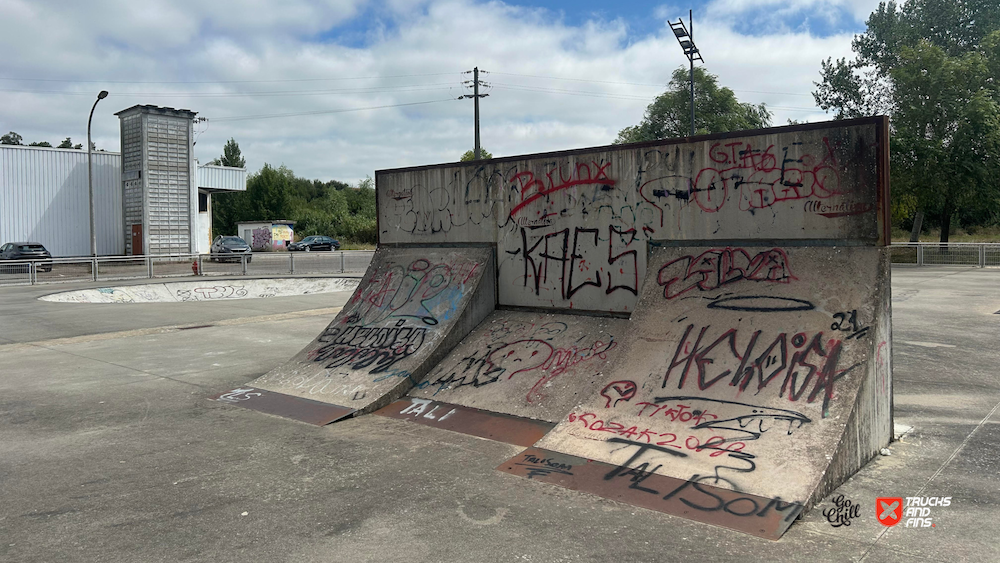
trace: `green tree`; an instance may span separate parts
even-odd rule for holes
[[[988,87],[991,78],[985,58],[979,53],[969,53],[959,56],[948,56],[943,48],[922,40],[916,47],[902,47],[897,65],[889,72],[895,87],[894,141],[892,145],[894,174],[904,194],[913,196],[909,201],[916,204],[919,210],[933,210],[938,216],[942,242],[948,242],[953,218],[959,213],[978,223],[990,222],[1000,208],[1000,196],[995,185],[1000,169],[1000,103]]]
[[[245,159],[242,155],[238,144],[233,137],[224,144],[224,148],[223,155],[219,158],[213,160],[211,164],[231,167],[244,168],[245,166]]]
[[[43,141],[39,142],[33,142],[29,144],[29,146],[46,147],[50,147],[51,149],[52,145],[48,142],[46,141]]]
[[[947,243],[955,216],[969,223],[995,222],[1000,206],[1000,195],[994,187],[1000,176],[1000,146],[997,139],[1000,61],[1000,4],[994,0],[911,0],[903,4],[883,1],[867,20],[867,30],[852,41],[855,58],[821,61],[821,80],[813,94],[818,106],[842,119],[887,112],[892,117],[891,160],[893,217],[899,224],[918,210],[935,219],[941,230],[941,241]]]
[[[72,149],[81,149],[83,144],[79,144],[73,145],[70,137],[66,137],[56,148]]]
[[[704,68],[696,67],[694,72],[695,94],[695,130],[697,135],[748,129],[757,129],[770,126],[771,113],[764,104],[740,103],[731,89],[719,86],[717,76],[708,73]],[[690,134],[690,70],[681,66],[674,71],[666,91],[660,95],[647,107],[643,120],[637,125],[622,129],[615,140],[616,144],[682,137]]]
[[[0,144],[11,145],[22,145],[23,137],[15,132],[12,131],[7,134],[0,136]]]
[[[334,236],[342,241],[374,244],[377,237],[375,195],[371,178],[361,181],[357,188],[336,180],[324,181],[296,177],[285,165],[277,168],[265,164],[263,168],[248,179],[246,192],[213,195],[212,211],[215,234],[235,233],[239,221],[278,219],[290,219],[296,221],[295,229],[297,238],[316,234]]]
[[[464,153],[463,154],[460,159],[460,162],[466,162],[475,160],[475,155],[474,150],[469,150]],[[480,147],[480,159],[492,159],[493,155],[484,149],[485,148]]]

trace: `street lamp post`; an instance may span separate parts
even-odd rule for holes
[[[89,203],[90,233],[90,253],[92,257],[97,258],[97,248],[95,224],[95,210],[94,195],[92,173],[92,152],[91,129],[91,123],[94,111],[98,102],[108,96],[108,91],[102,90],[98,95],[91,110],[88,120],[87,145],[88,149],[88,181]]]
[[[697,60],[704,62],[693,40],[693,11],[689,9],[689,26],[685,27],[683,20],[680,17],[677,22],[668,22],[676,37],[685,55],[689,59],[690,67],[690,94],[691,114],[690,135],[694,137],[695,131],[694,86],[694,61]]]

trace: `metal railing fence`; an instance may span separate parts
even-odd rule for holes
[[[227,276],[240,275],[257,276],[280,275],[322,275],[365,272],[375,252],[360,250],[304,253],[288,252],[242,254],[186,254],[60,258],[32,261],[0,261],[0,285],[30,285],[48,283],[204,276]]]
[[[919,243],[893,243],[890,248],[892,264],[912,264],[917,266],[938,265],[960,265],[983,268],[1000,266],[1000,243],[958,243],[923,242]]]

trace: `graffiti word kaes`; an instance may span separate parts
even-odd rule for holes
[[[622,289],[637,296],[638,288],[638,254],[639,244],[632,246],[639,238],[636,229],[622,229],[612,225],[607,228],[606,243],[602,237],[602,229],[575,227],[572,232],[567,228],[552,232],[536,232],[527,228],[520,228],[521,248],[508,254],[520,255],[523,260],[523,285],[539,296],[544,291],[558,291],[560,299],[571,299],[579,291],[587,287],[601,288],[606,295]]]
[[[531,454],[524,454],[522,461],[514,463],[516,465],[524,466],[528,468],[527,475],[529,479],[540,476],[547,476],[554,473],[565,475],[573,475],[572,470],[573,465],[561,463],[549,458],[540,458]]]
[[[660,268],[657,280],[664,289],[664,298],[673,299],[696,288],[702,291],[710,291],[738,281],[766,282],[786,284],[795,279],[789,267],[789,261],[785,252],[779,248],[774,248],[760,252],[753,256],[745,249],[728,247],[723,249],[711,249],[697,256],[684,256],[669,262]]]
[[[432,405],[433,401],[425,399],[415,398],[410,398],[412,404],[401,410],[400,413],[417,417],[421,416],[426,419],[443,421],[450,417],[457,412],[457,409],[453,408],[445,414],[439,413],[435,417],[434,413],[443,407],[440,405],[434,405],[430,411],[426,412],[428,407]]]
[[[327,369],[345,366],[360,370],[371,367],[369,373],[382,373],[398,362],[416,353],[421,347],[424,341],[427,329],[406,327],[392,328],[369,328],[354,326],[345,328],[339,327],[327,328],[317,340],[325,345],[309,352],[308,358],[315,362],[324,362]]]
[[[785,396],[791,401],[798,401],[804,397],[809,404],[821,398],[825,418],[837,382],[862,363],[856,363],[845,368],[839,366],[844,341],[832,338],[826,340],[822,331],[812,335],[802,332],[791,335],[780,333],[772,339],[761,339],[762,330],[753,332],[743,347],[738,344],[738,330],[732,327],[716,337],[707,325],[694,334],[695,325],[691,324],[686,329],[667,368],[662,384],[663,388],[675,381],[677,389],[684,389],[691,375],[700,390],[707,390],[720,383],[732,387],[737,395],[748,389],[756,379],[755,394],[760,394],[771,382],[781,381],[779,396]]]

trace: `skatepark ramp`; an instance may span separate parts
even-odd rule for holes
[[[646,143],[376,172],[380,250],[353,298],[326,331],[292,361],[219,399],[284,414],[309,410],[284,401],[308,402],[316,423],[369,412],[521,445],[528,448],[498,467],[502,471],[777,540],[793,521],[872,458],[892,438],[891,356],[888,243],[888,123],[886,118],[868,118]]]

